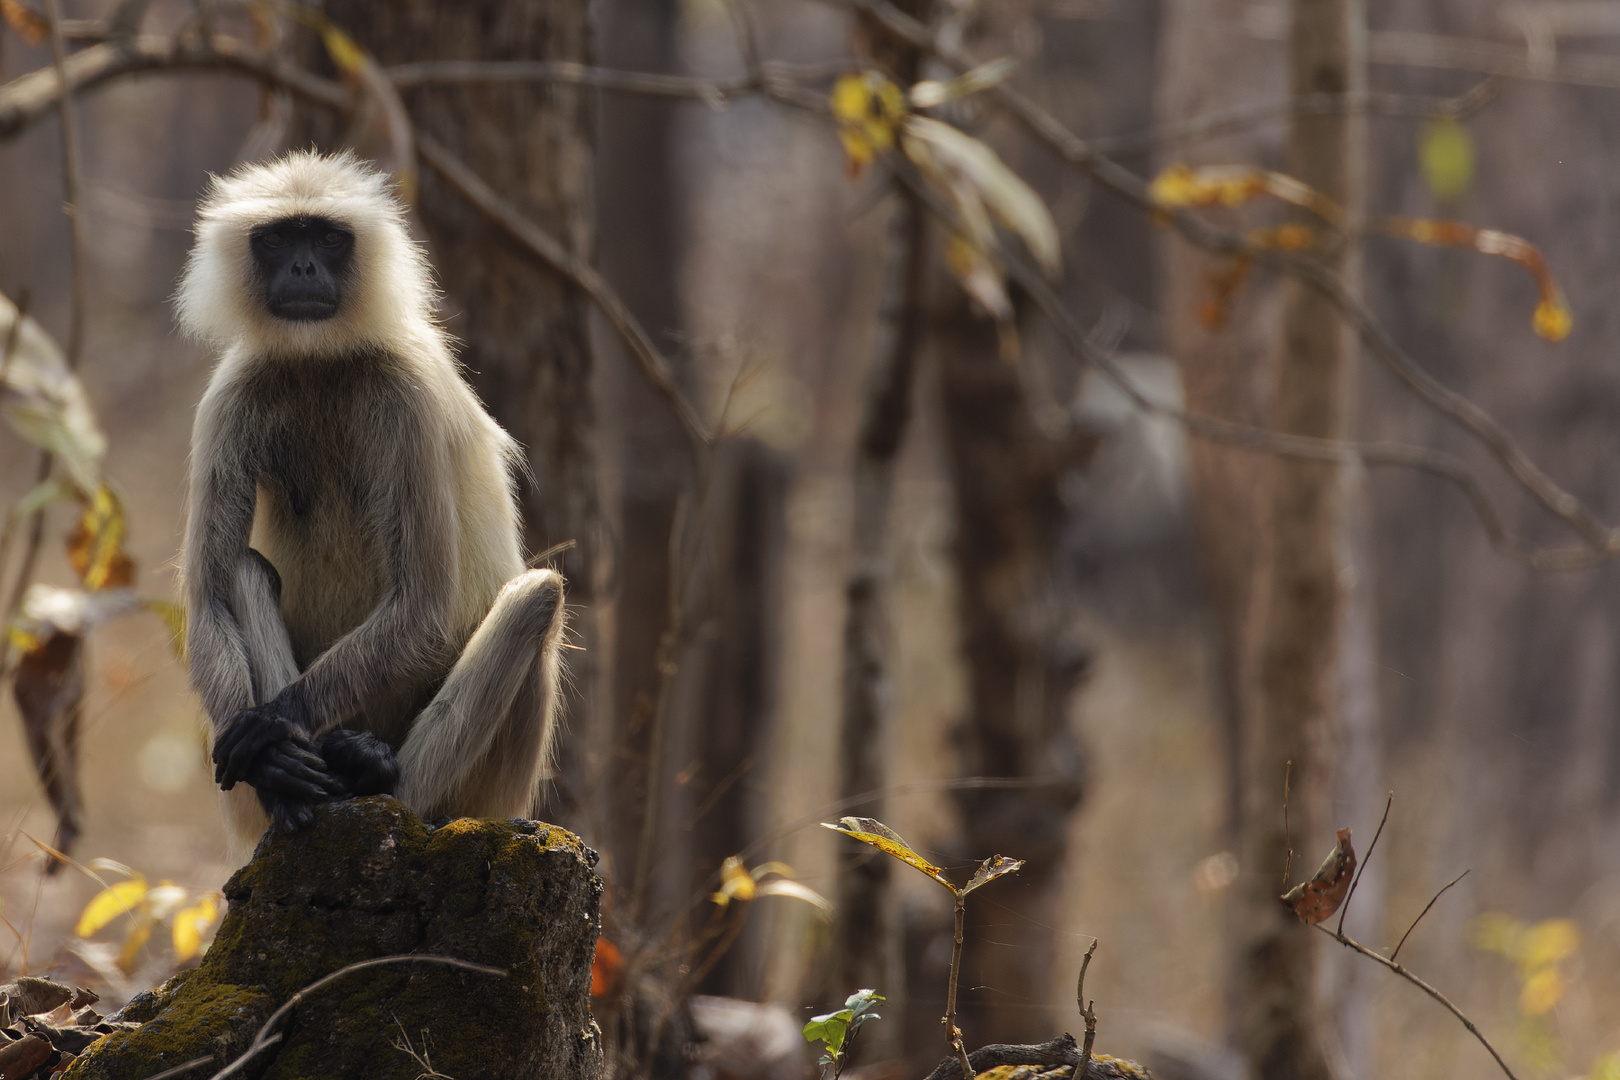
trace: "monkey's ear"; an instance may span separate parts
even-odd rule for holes
[[[320,741],[318,749],[326,764],[328,772],[341,784],[350,796],[392,795],[396,791],[400,777],[400,767],[391,746],[371,733],[338,728],[333,730]]]

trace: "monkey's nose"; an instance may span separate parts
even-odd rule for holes
[[[313,261],[303,263],[295,262],[291,264],[291,272],[296,276],[312,276],[316,270]]]

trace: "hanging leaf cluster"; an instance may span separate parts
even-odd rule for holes
[[[57,343],[10,299],[0,294],[0,414],[25,439],[49,453],[60,469],[11,507],[7,518],[14,526],[54,503],[71,500],[79,507],[79,517],[66,539],[66,555],[80,584],[70,589],[33,582],[23,595],[16,611],[6,613],[5,646],[20,653],[12,686],[36,772],[57,816],[56,848],[68,852],[79,832],[82,801],[78,777],[79,724],[84,690],[84,640],[90,629],[107,620],[145,607],[160,616],[178,639],[183,633],[181,612],[170,602],[140,599],[134,591],[136,565],[125,549],[127,520],[123,504],[101,475],[107,444],[83,387]]]
[[[1017,340],[1012,327],[1013,312],[996,231],[998,225],[1017,235],[1044,272],[1054,276],[1062,265],[1057,228],[1044,202],[988,145],[956,127],[916,111],[948,104],[998,84],[1010,75],[1014,65],[1006,59],[990,62],[949,81],[924,80],[905,91],[880,73],[871,70],[839,77],[831,91],[830,104],[852,177],[889,151],[898,149],[928,187],[949,204],[954,227],[946,248],[946,264],[966,292],[998,323],[1004,356],[1016,355]]]

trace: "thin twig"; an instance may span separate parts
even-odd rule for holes
[[[1394,962],[1406,940],[1416,928],[1418,924],[1444,893],[1457,883],[1470,872],[1471,868],[1465,870],[1455,878],[1450,881],[1437,892],[1403,935],[1390,957],[1391,962]]]
[[[964,939],[965,907],[965,893],[956,890],[954,913],[954,938],[948,980],[948,992],[945,1016],[942,1018],[947,1046],[956,1053],[965,1080],[972,1080],[975,1073],[963,1042],[962,1035],[955,1022],[961,957]]]
[[[1440,991],[1391,959],[1386,958],[1339,931],[1330,930],[1318,922],[1314,927],[1341,944],[1391,970],[1416,986],[1442,1005],[1456,1017],[1463,1025],[1488,1051],[1509,1080],[1518,1080],[1502,1057],[1473,1022]]]
[[[223,1069],[213,1075],[209,1080],[221,1080],[243,1071],[250,1060],[282,1037],[280,1033],[271,1034],[274,1028],[301,1002],[308,996],[343,976],[374,967],[395,963],[418,962],[436,963],[481,973],[504,977],[509,974],[508,970],[449,957],[425,954],[421,955],[397,955],[370,959],[345,966],[317,980],[295,993],[264,1022],[246,1051]]]
[[[1282,888],[1285,893],[1291,886],[1291,867],[1292,851],[1290,835],[1289,818],[1290,786],[1292,762],[1290,758],[1285,764],[1284,796],[1283,805],[1283,817],[1285,848],[1285,862],[1282,878]]]
[[[668,402],[696,445],[709,446],[714,440],[707,426],[681,393],[668,363],[619,295],[586,260],[575,254],[504,200],[466,165],[433,138],[420,132],[416,144],[420,157],[485,218],[581,289],[594,303],[628,347],[646,375]]]
[[[1489,75],[1464,94],[1449,99],[1376,92],[1335,94],[1331,93],[1311,94],[1288,100],[1243,105],[1200,116],[1161,123],[1137,132],[1089,138],[1088,144],[1094,151],[1123,158],[1172,145],[1191,143],[1241,131],[1292,116],[1355,114],[1458,120],[1468,118],[1491,102],[1499,93],[1503,79]]]
[[[1345,919],[1362,875],[1366,870],[1389,815],[1393,799],[1393,791],[1389,791],[1387,795],[1386,806],[1375,834],[1360,862],[1354,879],[1343,903],[1340,908],[1337,932],[1342,933]]]
[[[1094,1001],[1089,1003],[1085,1000],[1084,985],[1087,971],[1098,946],[1098,939],[1094,938],[1082,961],[1077,982],[1077,1004],[1080,1016],[1085,1026],[1085,1033],[1081,1059],[1074,1071],[1074,1077],[1082,1078],[1091,1060],[1097,1024],[1097,1018],[1094,1008]]]

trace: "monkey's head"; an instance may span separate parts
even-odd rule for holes
[[[326,155],[305,151],[214,178],[197,216],[196,240],[176,299],[184,329],[224,349],[302,357],[341,354],[369,344],[440,332],[433,315],[435,292],[422,250],[409,236],[404,213],[387,176],[349,153]]]

